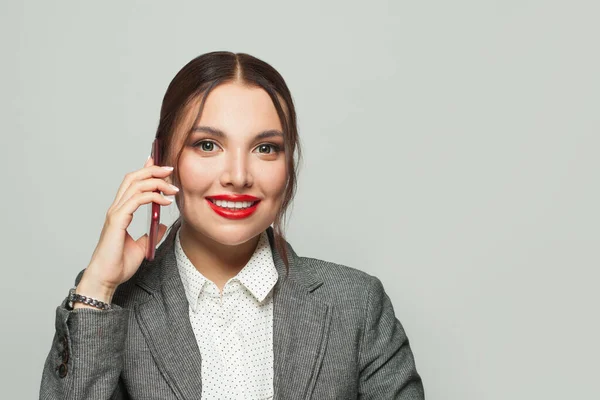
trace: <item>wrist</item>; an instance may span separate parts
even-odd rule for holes
[[[116,288],[109,287],[95,282],[90,282],[86,280],[82,277],[81,281],[78,284],[75,289],[75,293],[99,300],[105,303],[109,304],[112,302],[112,298],[116,290]],[[75,303],[81,305],[81,303]]]
[[[108,310],[112,309],[112,305],[108,301],[104,301],[99,299],[77,293],[77,287],[73,287],[69,292],[67,299],[66,307],[68,310],[72,310],[80,308],[93,308],[101,310]]]

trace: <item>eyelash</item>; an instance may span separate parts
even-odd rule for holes
[[[275,154],[281,152],[281,148],[279,145],[271,143],[264,143],[259,145],[255,148],[258,148],[262,146],[269,146],[273,150],[269,153],[259,153],[268,155]],[[193,147],[197,147],[199,148],[202,143],[212,143],[212,144],[220,147],[217,143],[211,140],[201,140],[193,144]],[[208,152],[212,152],[210,151],[205,151]]]

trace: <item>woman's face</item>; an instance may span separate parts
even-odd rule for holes
[[[277,112],[270,97],[262,88],[250,87],[232,82],[220,85],[212,90],[208,96],[200,119],[184,146],[179,162],[180,190],[184,200],[182,218],[194,231],[225,245],[236,245],[246,242],[262,232],[273,223],[282,203],[287,176],[282,128]],[[259,200],[249,208],[248,202],[221,203],[213,200],[214,196],[249,195]]]

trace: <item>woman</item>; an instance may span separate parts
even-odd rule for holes
[[[141,169],[126,175],[108,212],[98,244],[87,267],[76,278],[75,293],[98,301],[90,305],[75,296],[65,299],[56,311],[56,333],[43,370],[40,399],[336,399],[424,399],[423,389],[406,336],[379,279],[349,267],[297,255],[282,234],[282,221],[296,189],[296,169],[300,155],[293,99],[282,77],[269,64],[244,53],[215,52],[201,55],[184,66],[170,84],[163,100],[157,136],[161,141],[165,167],[154,165],[151,157]],[[133,240],[127,231],[135,210],[146,203],[171,204],[171,200],[157,191],[174,196],[181,214],[158,249],[153,261],[144,260],[148,237]],[[160,224],[159,238],[166,234],[167,226]]]

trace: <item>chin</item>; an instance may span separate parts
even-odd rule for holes
[[[233,246],[239,245],[247,242],[255,237],[260,234],[264,230],[255,228],[238,226],[239,227],[229,227],[223,226],[215,229],[211,229],[211,237],[216,241],[224,245]]]
[[[247,242],[259,235],[271,225],[267,222],[260,224],[226,224],[207,226],[197,225],[193,223],[191,224],[197,232],[208,237],[218,243],[229,246],[236,246]]]
[[[187,210],[181,213],[184,219],[192,230],[198,234],[206,237],[220,244],[228,246],[236,246],[247,242],[259,235],[275,222],[276,213],[272,212],[271,204],[265,203],[263,207],[269,206],[266,209],[260,210],[250,217],[236,220],[230,220],[217,216],[209,206],[205,204],[201,206],[191,208],[194,212],[186,212]]]

